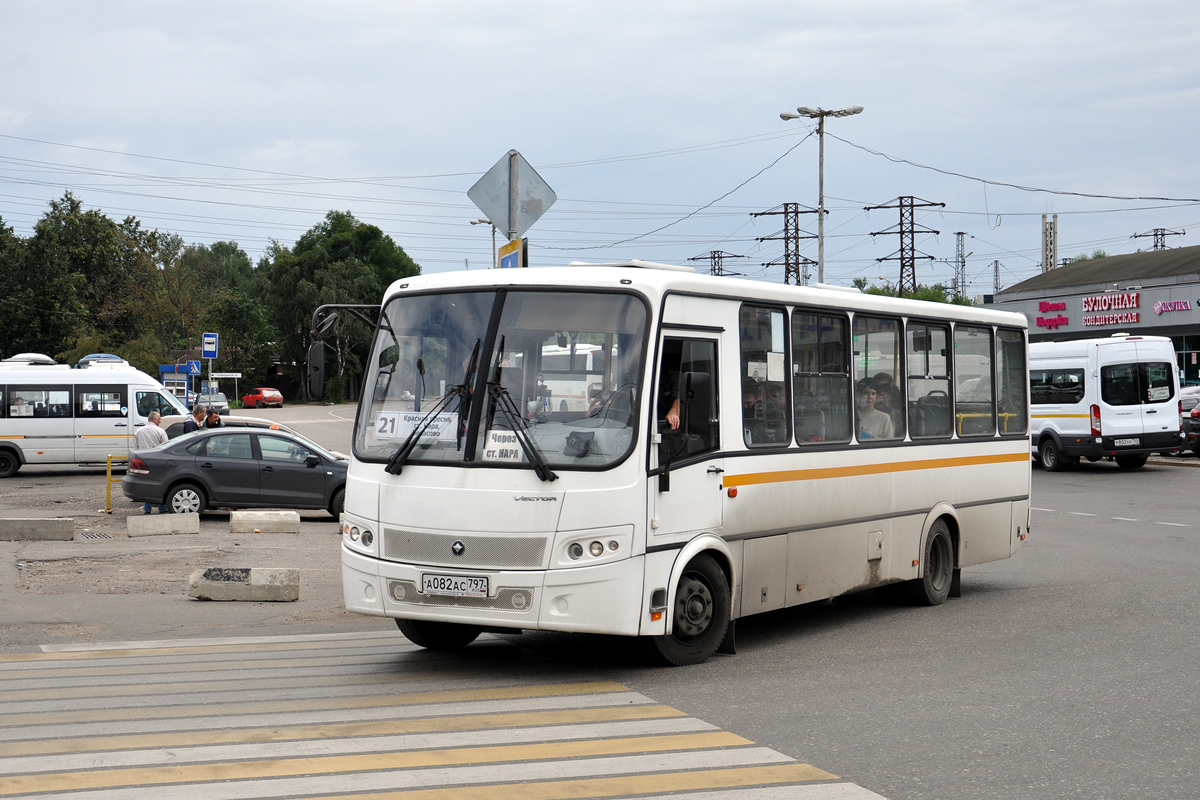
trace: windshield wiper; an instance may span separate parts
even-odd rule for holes
[[[385,471],[390,474],[400,475],[404,465],[426,431],[436,418],[449,404],[452,399],[459,398],[459,423],[456,427],[456,449],[461,449],[462,441],[462,421],[470,406],[471,396],[469,382],[477,360],[481,340],[477,338],[462,384],[449,386],[446,393],[422,418],[399,449],[389,457]]]
[[[521,416],[508,390],[497,381],[486,384],[489,394],[498,410],[503,414],[540,480],[548,482],[557,480],[558,476],[552,471],[531,439],[524,420]]]

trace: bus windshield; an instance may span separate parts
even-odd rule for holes
[[[611,467],[629,455],[635,438],[646,341],[647,310],[645,302],[631,294],[575,291],[507,290],[397,296],[384,306],[369,365],[367,394],[360,406],[354,449],[362,461],[390,463],[389,469],[402,469],[404,464],[446,464],[518,468],[591,469]]]

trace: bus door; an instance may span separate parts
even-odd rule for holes
[[[705,531],[720,534],[722,523],[722,477],[724,465],[719,441],[718,342],[716,338],[680,337],[665,336],[660,345],[661,356],[656,377],[655,436],[651,437],[651,464],[653,476],[649,483],[652,517],[648,545],[670,538],[687,538]],[[677,417],[679,427],[672,427],[672,420]]]
[[[124,384],[80,385],[75,387],[75,462],[103,463],[108,455],[126,457],[131,445],[133,432],[129,407],[128,386]]]

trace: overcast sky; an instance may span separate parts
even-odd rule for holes
[[[1188,234],[1166,238],[1170,246],[1200,245],[1200,15],[1193,2],[935,2],[497,2],[293,2],[283,3],[7,2],[0,31],[0,218],[22,236],[64,190],[117,219],[130,215],[191,242],[236,241],[257,260],[272,238],[288,246],[333,208],[380,226],[428,272],[485,268],[491,261],[491,233],[465,193],[509,148],[520,151],[558,195],[558,201],[528,233],[533,266],[580,260],[643,259],[679,263],[722,250],[726,269],[764,280],[781,281],[782,241],[756,241],[782,230],[782,216],[750,217],[788,202],[817,206],[818,145],[809,120],[783,122],[778,114],[801,105],[828,108],[863,105],[862,115],[828,121],[826,141],[826,282],[896,280],[898,238],[870,233],[898,229],[898,210],[862,211],[906,195],[946,207],[919,209],[918,227],[941,231],[917,236],[919,283],[950,283],[956,231],[967,232],[969,294],[991,293],[995,260],[1005,287],[1040,271],[1042,213],[1059,213],[1060,258],[1101,249],[1113,254],[1151,248],[1151,238],[1130,238],[1158,227]],[[816,259],[816,239],[801,241],[801,254]],[[815,235],[815,215],[805,215],[800,225]]]

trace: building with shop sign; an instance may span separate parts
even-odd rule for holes
[[[1100,337],[1117,333],[1169,336],[1174,344],[1183,381],[1200,384],[1200,246],[1110,256],[1071,264],[1035,276],[984,299],[1002,309],[1023,313],[1028,318],[1030,341],[1056,341]]]

